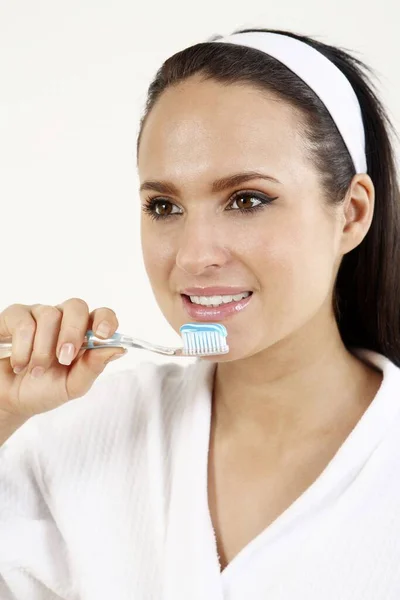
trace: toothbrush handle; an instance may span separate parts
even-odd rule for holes
[[[87,349],[87,350],[111,347],[135,348],[152,351],[160,354],[172,356],[178,356],[182,354],[182,350],[179,348],[172,348],[160,346],[140,340],[131,337],[117,332],[110,338],[106,339],[97,338],[92,330],[88,330],[85,337],[86,341],[82,344],[81,349]],[[12,342],[0,342],[0,359],[11,357],[12,351]]]
[[[134,348],[146,350],[166,355],[173,356],[173,355],[177,356],[181,354],[181,349],[161,346],[147,342],[116,332],[112,337],[105,340],[98,338],[94,335],[93,331],[89,330],[86,335],[87,339],[87,343],[83,344],[82,348],[92,349],[96,348],[113,347]]]

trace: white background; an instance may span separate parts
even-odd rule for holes
[[[0,0],[0,231],[1,249],[0,310],[16,302],[26,304],[57,304],[71,297],[82,297],[92,309],[106,305],[116,310],[120,323],[119,331],[159,344],[180,345],[179,337],[166,322],[155,302],[143,267],[140,245],[138,180],[135,151],[136,137],[148,86],[163,60],[184,47],[207,40],[212,33],[228,34],[239,28],[257,27],[280,28],[307,34],[351,50],[377,71],[378,90],[396,126],[400,130],[400,70],[398,66],[399,42],[396,0],[363,1],[282,0],[278,2],[221,0],[146,2],[114,0]],[[131,349],[126,357],[109,365],[106,372],[124,369],[143,360],[163,362],[166,358]]]

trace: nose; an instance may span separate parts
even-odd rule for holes
[[[209,219],[199,219],[186,222],[178,241],[178,251],[176,255],[176,263],[179,268],[189,274],[196,276],[200,275],[211,267],[215,268],[222,267],[229,261],[229,252],[224,243],[223,237],[218,231],[215,223],[210,223]]]

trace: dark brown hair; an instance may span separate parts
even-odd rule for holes
[[[308,44],[323,54],[341,70],[350,82],[360,102],[365,132],[368,173],[373,181],[376,193],[374,214],[370,229],[361,243],[343,257],[336,280],[333,300],[336,319],[343,342],[348,347],[362,347],[381,353],[400,367],[400,195],[391,136],[395,131],[371,81],[372,69],[343,49],[326,44],[309,37],[282,30],[246,29],[235,33],[257,31],[272,32],[292,37]],[[305,126],[306,148],[320,177],[328,204],[339,204],[343,199],[356,171],[346,146],[332,118],[319,98],[301,79],[276,59],[256,49],[231,44],[211,43],[220,36],[216,36],[209,42],[197,44],[175,54],[164,62],[150,86],[144,114],[141,120],[137,144],[138,153],[142,130],[149,112],[165,90],[196,74],[206,79],[212,79],[224,85],[244,83],[275,94],[301,111]]]

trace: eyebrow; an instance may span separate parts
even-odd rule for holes
[[[248,171],[244,172],[238,173],[215,180],[212,185],[211,188],[212,193],[220,192],[254,179],[261,179],[273,182],[281,185],[280,181],[273,177],[257,171]],[[177,187],[170,182],[165,181],[147,180],[140,187],[140,192],[145,191],[153,191],[160,193],[175,195],[179,195],[179,191]]]

